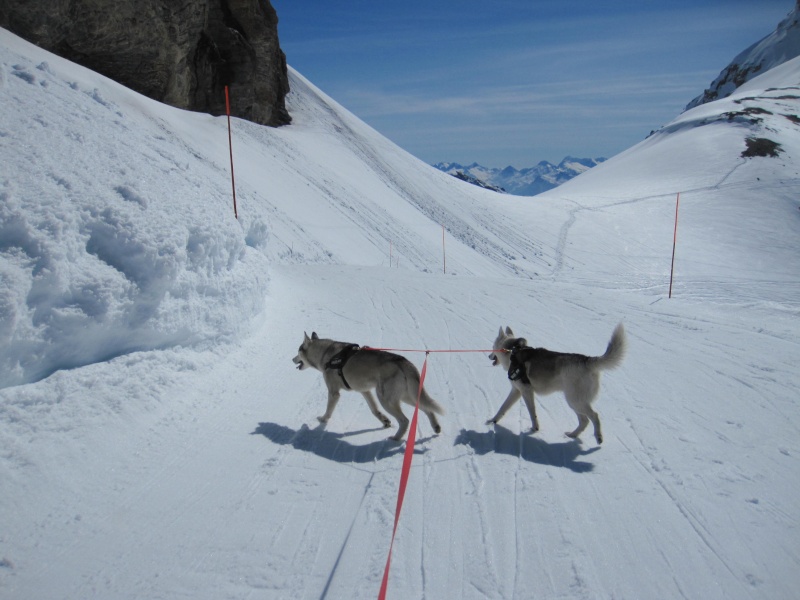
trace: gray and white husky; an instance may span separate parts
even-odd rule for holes
[[[623,360],[626,348],[624,327],[621,322],[615,329],[604,354],[596,357],[551,351],[543,348],[529,348],[525,338],[515,337],[510,327],[500,329],[493,346],[494,351],[489,356],[494,365],[500,364],[507,371],[512,388],[508,396],[496,414],[487,424],[496,424],[522,396],[531,417],[533,433],[539,430],[533,393],[546,394],[562,390],[568,404],[578,416],[578,425],[574,431],[565,434],[576,439],[592,421],[594,428],[594,434],[598,444],[602,444],[603,438],[599,416],[592,408],[591,404],[599,392],[600,382],[600,371],[617,367]]]
[[[381,406],[399,422],[399,428],[391,440],[402,441],[410,422],[401,409],[401,402],[415,406],[420,385],[420,375],[416,367],[404,357],[387,352],[363,348],[353,344],[320,338],[315,331],[310,337],[304,332],[304,339],[293,361],[301,371],[309,366],[321,371],[328,390],[327,408],[324,415],[317,418],[322,423],[326,423],[330,418],[340,397],[341,389],[361,392],[372,412],[387,429],[392,423],[378,408],[371,392],[374,388]],[[420,397],[420,410],[426,414],[436,434],[442,431],[435,414],[444,415],[444,409],[426,393],[423,387]]]

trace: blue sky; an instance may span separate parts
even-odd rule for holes
[[[289,64],[330,96],[400,146],[425,161],[478,162],[489,167],[529,167],[542,160],[557,162],[567,155],[582,157],[609,157],[639,142],[650,132],[676,117],[690,100],[702,92],[735,55],[771,32],[794,6],[795,0],[497,0],[407,0],[403,2],[376,0],[271,0],[279,15],[279,36]]]

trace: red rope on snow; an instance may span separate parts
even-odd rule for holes
[[[403,352],[423,352],[427,354],[432,353],[469,353],[502,352],[508,352],[508,350],[502,349],[464,349],[460,350],[456,349],[442,349],[436,350],[385,348],[380,348],[365,346],[361,346],[362,350],[382,351]]]
[[[414,451],[418,415],[419,403],[426,373],[427,361],[427,353],[423,364],[420,376],[420,381],[417,401],[409,428],[401,473],[393,531],[381,586],[378,598],[381,600],[385,600],[386,596],[392,551],[394,541],[407,483]]]
[[[482,350],[429,350],[411,349],[377,348],[362,345],[361,350],[405,352],[425,352],[425,357],[421,371],[417,400],[409,428],[401,472],[393,531],[378,600],[385,600],[388,584],[388,578],[391,560],[392,550],[404,498],[413,457],[418,417],[419,404],[427,368],[427,356],[431,353],[508,352],[504,349]]]

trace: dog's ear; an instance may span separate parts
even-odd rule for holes
[[[304,330],[304,342],[310,341],[310,339],[307,333]]]
[[[503,337],[504,335],[503,328],[501,325],[499,329],[498,337]]]
[[[311,340],[318,340],[319,338],[316,332],[312,332]]]
[[[509,336],[513,336],[514,335],[513,332],[509,326],[507,326],[506,329],[505,334]],[[502,332],[502,327],[501,329],[501,334]]]

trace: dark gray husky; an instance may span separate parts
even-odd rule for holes
[[[379,411],[372,393],[374,388],[381,406],[399,422],[399,428],[391,440],[402,441],[410,422],[401,410],[401,403],[416,404],[420,383],[420,374],[414,365],[404,357],[388,352],[362,348],[354,344],[319,338],[315,331],[310,337],[304,333],[304,339],[293,361],[301,371],[309,366],[321,371],[328,390],[327,408],[325,414],[317,419],[324,424],[329,420],[339,399],[341,390],[345,389],[360,392],[374,414],[387,429],[392,424],[387,416]],[[420,398],[420,410],[426,414],[435,432],[440,433],[441,429],[435,414],[444,414],[442,407],[428,395],[423,388]]]
[[[488,356],[494,365],[501,364],[508,374],[512,389],[497,413],[487,424],[497,423],[522,395],[532,421],[532,431],[539,431],[534,400],[534,392],[543,395],[562,390],[568,404],[575,412],[578,418],[578,427],[573,431],[565,434],[572,438],[578,437],[592,421],[594,428],[594,434],[598,444],[603,442],[600,418],[591,405],[600,390],[600,371],[617,367],[623,360],[626,348],[624,327],[621,323],[615,328],[604,355],[595,357],[550,351],[543,348],[529,348],[525,338],[516,338],[509,327],[501,328],[493,346],[494,352]]]

